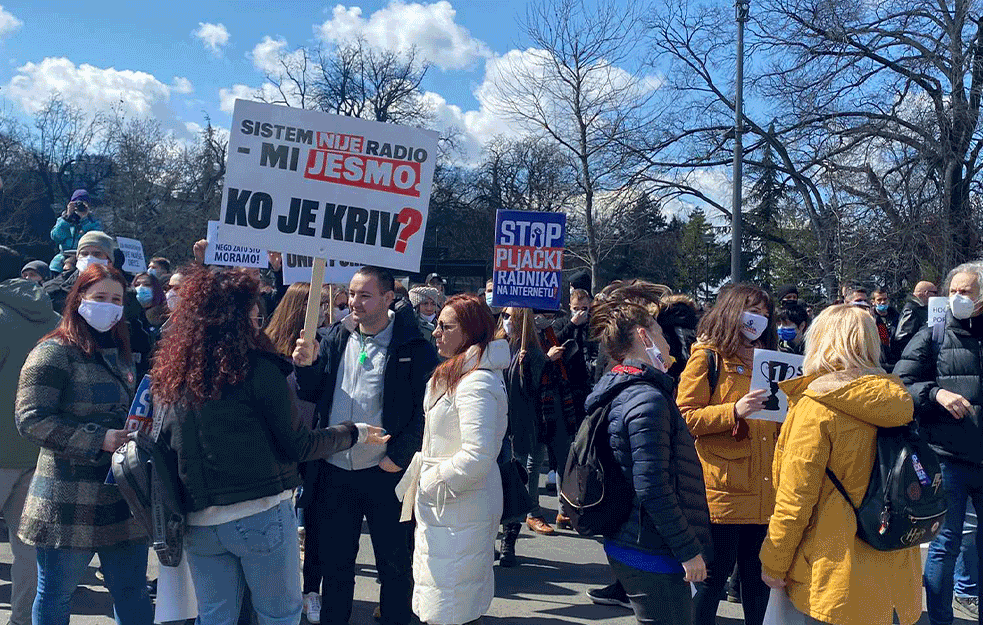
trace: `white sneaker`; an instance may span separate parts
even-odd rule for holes
[[[546,483],[547,485],[551,485],[555,486],[557,483],[557,475],[556,471],[551,471],[547,474]]]
[[[316,625],[320,623],[321,602],[321,596],[317,593],[312,592],[306,594],[304,597],[303,611],[307,618],[307,621],[313,625]]]

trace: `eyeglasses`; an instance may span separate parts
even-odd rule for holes
[[[257,329],[261,328],[265,325],[266,317],[263,315],[258,315],[252,316],[250,318]]]
[[[445,324],[442,322],[438,322],[435,328],[441,332],[447,332],[455,330],[458,326],[458,324]]]
[[[501,314],[501,318],[505,320],[509,320],[511,317],[511,315],[510,314],[506,312],[502,312]]]

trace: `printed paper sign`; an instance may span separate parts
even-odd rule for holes
[[[135,397],[131,405],[125,424],[124,429],[128,432],[142,431],[146,435],[151,435],[153,423],[153,413],[151,393],[151,379],[149,375],[144,375],[136,391]]]
[[[420,265],[437,150],[437,132],[237,99],[235,103],[218,233],[219,240],[308,256],[355,259],[360,263],[417,272]]]
[[[779,389],[779,383],[802,375],[803,356],[770,350],[755,349],[754,354],[751,389],[765,389],[769,391],[762,410],[751,415],[747,418],[782,422],[786,419],[788,408],[788,397]]]
[[[205,265],[234,266],[256,268],[267,268],[269,263],[267,250],[263,249],[239,246],[219,241],[217,233],[218,221],[208,221],[207,236],[207,244],[204,260]]]
[[[123,253],[125,257],[125,261],[122,269],[127,272],[132,273],[140,273],[146,271],[147,267],[142,244],[139,240],[122,237],[116,237],[117,244],[119,248]]]
[[[312,279],[313,257],[286,253],[282,254],[283,262],[283,281],[285,285],[301,282],[309,283]],[[363,265],[328,259],[326,264],[323,284],[347,284]]]
[[[494,285],[492,306],[499,307],[510,306],[545,309],[559,309],[560,305],[565,235],[566,215],[561,213],[531,212],[498,210],[496,224],[493,279]]]
[[[945,323],[948,310],[948,306],[949,298],[945,297],[930,297],[928,301],[928,310],[927,325],[931,327],[936,325]]]

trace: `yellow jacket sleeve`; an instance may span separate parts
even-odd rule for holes
[[[692,435],[697,437],[732,431],[735,422],[734,415],[735,401],[711,404],[714,397],[721,399],[721,389],[726,372],[723,366],[719,362],[720,376],[716,389],[711,397],[708,375],[709,362],[704,348],[695,345],[679,381],[677,393],[677,404]],[[723,358],[717,353],[717,359]]]
[[[770,520],[768,532],[760,553],[763,571],[774,578],[785,579],[819,499],[827,465],[830,457],[832,420],[822,418],[827,409],[810,399],[804,397],[790,412],[784,425],[773,472],[776,495],[775,508]]]

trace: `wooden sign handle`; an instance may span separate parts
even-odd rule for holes
[[[313,264],[311,282],[304,326],[304,335],[307,341],[315,340],[319,322],[321,303],[320,297],[321,293],[321,287],[323,283],[326,265],[325,259],[316,257]]]

